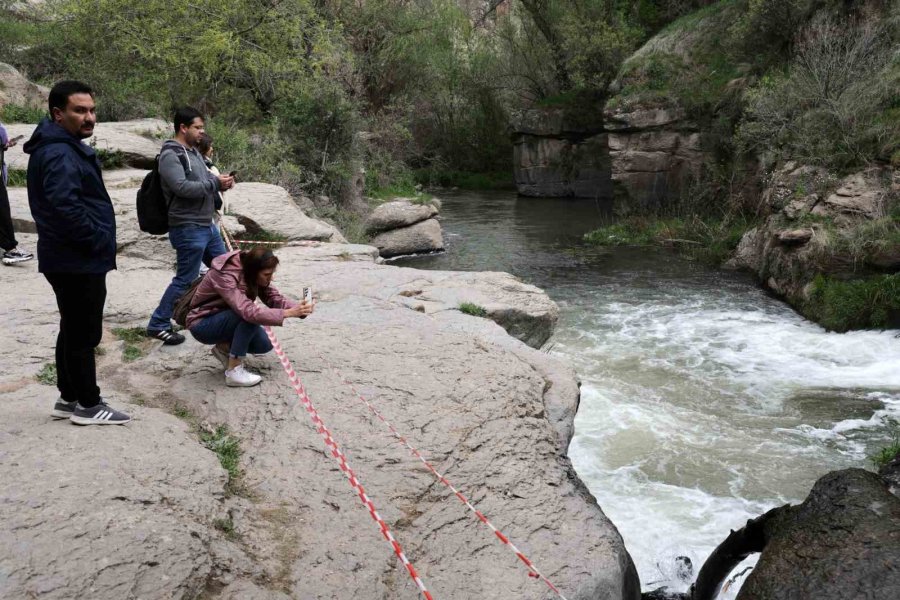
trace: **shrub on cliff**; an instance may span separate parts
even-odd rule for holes
[[[798,36],[795,55],[788,68],[765,77],[750,93],[748,109],[737,135],[738,144],[744,151],[760,154],[768,164],[787,159],[843,170],[867,164],[877,160],[887,161],[900,146],[900,60],[896,56],[899,40],[892,40],[890,31],[874,22],[864,21],[851,26],[824,18],[815,21]]]

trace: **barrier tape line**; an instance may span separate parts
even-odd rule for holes
[[[316,352],[316,355],[341,382],[349,387],[366,406],[390,431],[394,437],[425,465],[428,470],[435,476],[437,480],[453,492],[456,497],[485,525],[491,530],[498,540],[509,548],[529,570],[529,576],[540,579],[563,600],[567,600],[557,587],[545,576],[536,567],[515,545],[515,544],[492,524],[482,512],[475,508],[467,497],[463,494],[442,474],[413,446],[396,429],[356,387],[324,358],[320,353]]]
[[[274,241],[250,240],[236,239],[232,238],[235,245],[256,245],[279,246],[288,246],[313,247],[321,245],[321,242],[313,240],[296,240]]]
[[[406,568],[410,576],[423,596],[428,600],[434,600],[415,568],[406,556],[401,546],[391,533],[386,523],[380,515],[347,461],[345,456],[327,428],[305,390],[288,358],[282,348],[271,327],[265,325],[264,330],[269,339],[285,373],[288,377],[303,406],[309,415],[317,431],[323,438],[330,451],[331,456],[337,461],[340,469],[344,474],[373,519],[378,525],[382,534]],[[225,227],[219,224],[229,250],[233,250],[232,237]]]

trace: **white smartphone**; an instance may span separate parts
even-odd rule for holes
[[[313,299],[311,287],[304,287],[303,290],[303,300],[308,303],[311,303]]]

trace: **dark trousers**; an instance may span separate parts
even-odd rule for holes
[[[5,251],[11,250],[17,247],[17,242],[15,238],[11,216],[11,211],[6,187],[0,181],[0,248]]]
[[[96,378],[95,351],[102,337],[102,315],[107,292],[106,287],[106,274],[46,273],[45,276],[53,288],[60,314],[60,329],[56,344],[56,362],[59,392],[64,401],[78,401],[83,407],[91,407],[100,403],[100,392]]]
[[[242,359],[249,352],[253,354],[264,354],[274,349],[265,332],[261,326],[244,321],[232,310],[228,309],[204,318],[190,329],[191,334],[201,343],[208,344],[230,343],[229,355]]]

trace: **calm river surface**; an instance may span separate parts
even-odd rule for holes
[[[545,290],[562,308],[558,329],[548,344],[552,352],[574,366],[582,381],[582,399],[570,455],[578,472],[622,534],[647,590],[667,584],[680,591],[688,586],[677,578],[676,556],[690,557],[696,569],[730,530],[774,506],[803,499],[816,479],[830,470],[852,466],[872,468],[867,456],[890,441],[892,421],[900,420],[900,339],[890,332],[827,333],[766,294],[746,275],[720,271],[651,248],[597,249],[581,245],[582,234],[610,220],[606,207],[591,200],[521,198],[510,192],[446,192],[442,212],[446,254],[400,259],[394,263],[423,269],[507,271]]]

